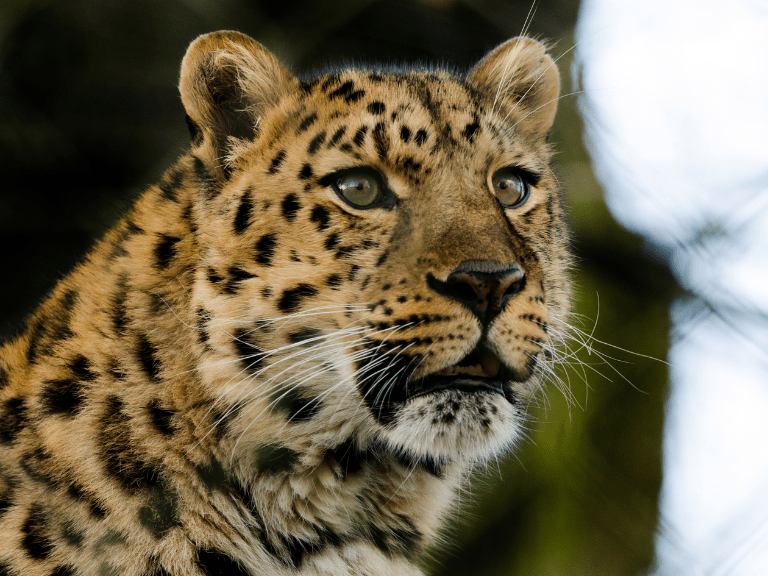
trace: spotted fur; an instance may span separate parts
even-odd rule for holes
[[[518,438],[550,348],[548,325],[565,320],[569,305],[567,235],[546,137],[553,120],[559,87],[556,69],[540,43],[519,37],[501,45],[465,76],[438,69],[343,69],[300,81],[254,40],[232,31],[198,37],[183,60],[180,90],[193,135],[191,148],[59,285],[31,317],[25,329],[0,350],[0,574],[19,576],[286,574],[359,575],[419,574],[418,557],[431,545],[464,477],[474,464],[511,447]],[[335,174],[361,166],[381,176],[387,193],[372,207],[354,207],[339,194]],[[505,207],[493,195],[491,176],[505,166],[519,171],[530,185],[530,196],[519,206]]]

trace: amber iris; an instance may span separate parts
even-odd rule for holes
[[[346,172],[339,177],[335,184],[338,193],[350,204],[357,207],[367,207],[372,205],[379,201],[382,197],[383,187],[379,178],[369,170],[353,170]]]

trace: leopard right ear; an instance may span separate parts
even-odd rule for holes
[[[536,40],[525,37],[517,37],[509,40],[494,49],[479,62],[468,75],[467,79],[474,83],[493,99],[494,106],[499,108],[512,126],[536,139],[545,139],[554,121],[560,89],[559,74],[554,60],[548,55],[546,46]]]
[[[252,139],[256,134],[259,119],[270,108],[277,104],[283,94],[297,88],[298,81],[277,59],[272,53],[250,37],[236,31],[220,31],[200,36],[191,43],[182,62],[179,90],[191,127],[199,132],[193,142],[200,145],[205,139],[211,142],[218,158],[226,156],[226,148],[231,139]]]

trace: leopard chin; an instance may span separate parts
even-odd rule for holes
[[[438,457],[445,460],[454,459],[480,461],[513,448],[520,435],[521,424],[525,417],[525,411],[520,408],[520,374],[505,365],[500,358],[484,345],[479,345],[459,362],[416,379],[408,384],[407,399],[387,435],[388,443],[419,455]]]
[[[399,412],[394,426],[387,431],[387,439],[390,444],[419,455],[429,455],[449,460],[455,459],[475,461],[482,461],[513,448],[520,435],[524,412],[502,392],[494,389],[486,383],[462,378],[454,380],[445,386],[415,396],[405,404]]]

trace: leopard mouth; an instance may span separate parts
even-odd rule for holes
[[[506,367],[498,357],[482,345],[478,345],[475,349],[456,364],[430,374],[412,383],[410,397],[411,399],[444,390],[454,390],[465,393],[490,392],[500,394],[512,403],[511,394],[505,390],[504,383],[517,379],[513,371]]]

